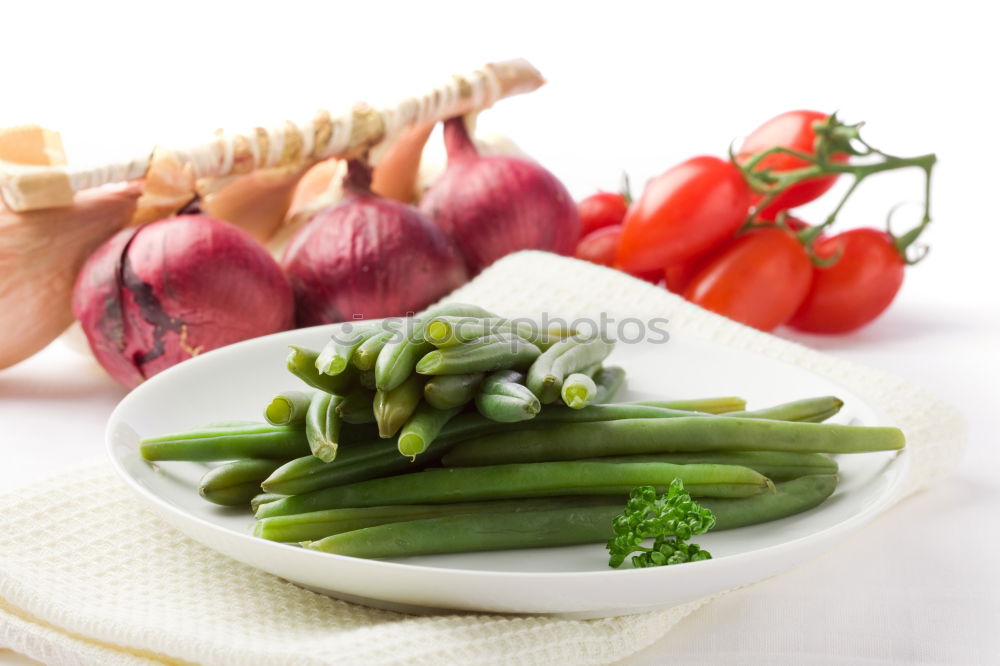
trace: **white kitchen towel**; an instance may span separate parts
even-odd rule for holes
[[[594,664],[614,662],[648,646],[708,599],[657,612],[599,620],[573,620],[545,617],[511,617],[471,614],[412,616],[363,607],[319,595],[229,559],[186,538],[151,513],[114,476],[108,464],[98,463],[66,472],[3,497],[0,518],[0,645],[50,664],[103,664],[193,663],[226,665],[383,664]],[[737,324],[696,307],[661,289],[602,267],[538,252],[522,252],[501,260],[447,299],[476,303],[510,317],[546,312],[563,316],[667,317],[670,330],[784,360],[839,381],[881,409],[905,431],[912,462],[904,496],[949,472],[960,458],[965,439],[963,419],[957,412],[924,391],[887,374],[843,361]]]

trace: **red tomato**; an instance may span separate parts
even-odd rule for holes
[[[721,247],[717,247],[694,259],[669,266],[664,270],[665,283],[668,290],[681,295],[693,279],[726,245]],[[784,224],[792,231],[800,231],[811,226],[797,217],[787,216]],[[755,226],[773,225],[774,221],[757,217],[755,221]]]
[[[645,272],[632,273],[628,273],[633,277],[637,278],[655,285],[659,284],[663,278],[662,271],[643,271]]]
[[[686,288],[697,275],[722,249],[728,247],[724,245],[720,248],[716,248],[703,255],[691,260],[669,266],[664,271],[666,289],[674,293],[683,294]]]
[[[621,270],[619,266],[614,265],[614,259],[618,248],[622,230],[621,224],[598,229],[585,236],[578,244],[574,254],[575,257],[601,265],[612,266]],[[629,273],[633,276],[653,284],[658,284],[662,277],[660,271]]]
[[[814,269],[812,285],[802,305],[789,322],[790,326],[803,331],[817,333],[842,333],[856,329],[872,321],[890,305],[902,284],[905,264],[890,235],[880,230],[866,228],[852,230],[815,242],[814,249],[819,257],[833,257],[837,251],[841,252],[840,258],[830,267]]]
[[[577,245],[574,256],[597,264],[608,266],[612,265],[617,252],[622,231],[621,225],[601,227],[584,236]]]
[[[609,226],[621,224],[624,218],[628,207],[624,196],[618,193],[600,192],[583,199],[577,204],[581,223],[581,237],[585,236],[597,229]]]
[[[806,251],[794,236],[781,229],[760,229],[741,235],[731,241],[701,269],[684,291],[684,297],[695,304],[761,330],[769,331],[789,320],[802,303],[808,291],[812,275],[812,264]]]
[[[663,267],[696,257],[724,240],[738,229],[746,218],[750,204],[751,192],[739,170],[729,162],[711,156],[703,156],[690,159],[668,170],[648,183],[641,196],[629,209],[624,221],[622,239],[615,263],[628,272],[661,271]]]
[[[766,122],[747,136],[739,152],[740,160],[749,159],[751,155],[779,146],[814,156],[816,135],[812,124],[828,119],[828,114],[815,111],[800,110],[783,113]],[[818,198],[835,184],[836,176],[826,176],[799,183],[782,192],[762,213],[773,215],[778,211],[790,209]],[[768,169],[776,173],[791,171],[806,166],[807,162],[793,156],[778,154],[764,158],[755,171]],[[848,155],[835,155],[832,160],[839,163],[847,163]],[[764,197],[754,194],[754,204]]]

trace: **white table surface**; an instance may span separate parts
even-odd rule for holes
[[[869,139],[903,155],[935,150],[941,158],[935,185],[935,223],[926,238],[935,248],[925,263],[909,271],[898,301],[879,322],[851,336],[796,339],[837,356],[894,372],[961,406],[970,424],[969,449],[957,471],[933,489],[911,498],[829,553],[780,576],[723,597],[681,622],[664,639],[626,661],[631,665],[686,664],[1000,663],[1000,390],[999,216],[997,211],[995,66],[1000,59],[994,23],[973,3],[851,2],[811,6],[801,3],[676,3],[554,6],[512,1],[501,9],[409,3],[388,10],[374,40],[365,30],[339,30],[331,47],[331,26],[361,24],[365,7],[294,8],[289,0],[280,12],[252,12],[203,3],[161,14],[136,31],[115,20],[139,10],[107,11],[95,22],[90,2],[53,23],[43,3],[17,3],[0,47],[3,60],[20,64],[5,71],[5,90],[32,93],[5,96],[0,125],[35,119],[65,129],[72,152],[131,154],[137,138],[232,119],[257,123],[362,94],[376,81],[389,91],[421,89],[411,83],[496,58],[527,56],[551,82],[540,92],[503,103],[481,118],[481,126],[507,133],[561,177],[577,197],[615,185],[623,167],[637,184],[691,154],[723,152],[729,140],[781,110],[805,107],[842,110],[850,119],[868,119]],[[91,362],[57,342],[38,355],[0,373],[0,490],[14,488],[69,464],[102,455],[102,428],[107,415],[124,393]],[[890,205],[919,197],[918,178],[910,173],[862,189],[842,217],[843,226],[880,225]],[[114,64],[114,76],[81,76],[65,56],[85,52],[89,63]],[[150,50],[148,44],[181,35],[197,48]],[[204,77],[204,62],[224,62],[238,51],[241,64]],[[268,35],[270,49],[236,45],[251,34]],[[66,105],[65,99],[101,99],[101,104]],[[22,658],[0,651],[0,662],[27,663]],[[38,49],[41,43],[65,45],[62,50]],[[166,93],[174,80],[183,94]],[[816,221],[820,207],[805,211]]]

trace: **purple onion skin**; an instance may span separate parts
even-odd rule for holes
[[[545,250],[564,255],[572,255],[581,234],[577,206],[561,182],[547,170],[534,162],[513,156],[480,156],[470,139],[463,118],[452,118],[445,123],[444,133],[448,157],[447,169],[425,194],[419,208],[437,224],[440,229],[453,240],[464,256],[470,274],[474,275],[496,260],[510,253],[526,249]]]
[[[428,220],[413,207],[372,194],[364,181],[360,187],[345,184],[345,199],[339,204],[320,211],[291,241],[281,262],[295,292],[298,324],[305,326],[356,319],[400,316],[423,309],[465,282],[468,276],[461,258],[448,239]]]
[[[78,276],[73,293],[73,313],[79,320],[97,360],[117,380],[130,389],[159,372],[194,355],[235,342],[292,328],[294,321],[294,299],[288,280],[270,254],[244,231],[231,224],[202,215],[183,215],[120,231],[92,254]]]

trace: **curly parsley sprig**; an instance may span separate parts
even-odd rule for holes
[[[695,544],[686,542],[693,536],[705,533],[715,525],[715,518],[711,511],[703,507],[693,500],[680,479],[675,479],[664,494],[658,497],[654,486],[641,486],[632,490],[624,512],[615,518],[612,525],[615,536],[607,542],[607,548],[610,554],[609,566],[616,568],[622,565],[627,557],[632,555],[631,562],[634,568],[668,565],[710,559],[712,555]],[[643,544],[650,538],[654,539],[651,548]]]

